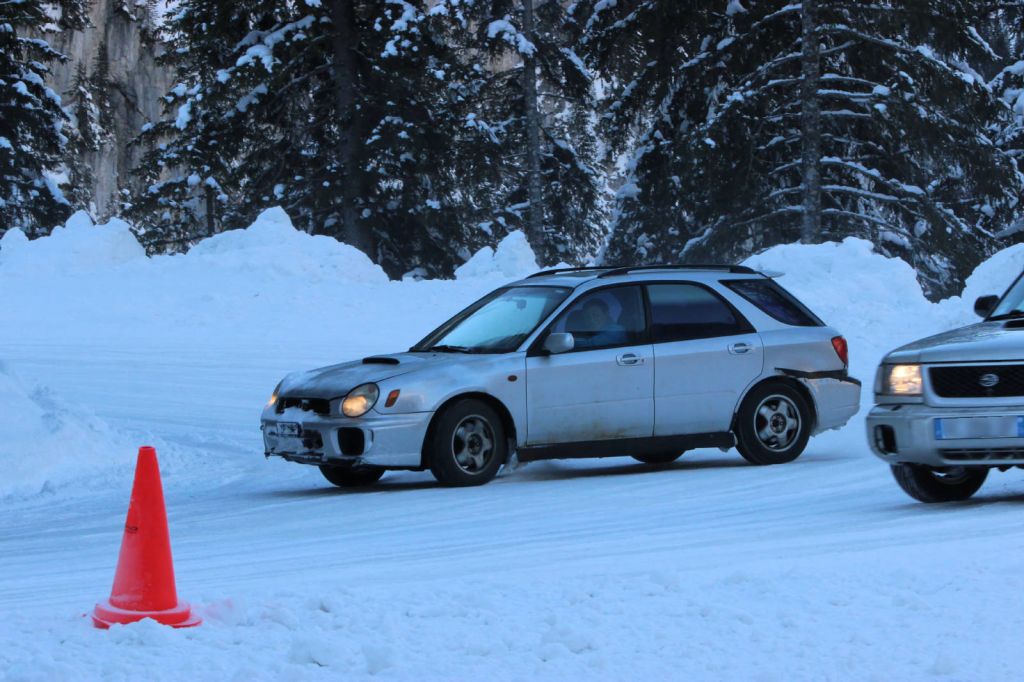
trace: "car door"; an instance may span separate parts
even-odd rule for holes
[[[745,389],[762,372],[764,352],[761,339],[746,319],[718,294],[708,287],[693,282],[647,284],[651,320],[650,330],[655,360],[654,409],[655,413],[654,436],[724,432],[729,430],[736,406]]]
[[[527,359],[527,445],[536,445],[609,440],[652,436],[654,420],[653,398],[654,386],[653,350],[646,337],[646,319],[642,291],[638,285],[609,287],[586,293],[568,306],[540,337],[540,345],[548,333],[572,333],[574,338],[575,349],[561,354],[531,354]]]

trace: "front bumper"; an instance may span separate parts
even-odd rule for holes
[[[875,405],[866,419],[868,441],[874,454],[887,463],[908,463],[939,467],[962,466],[1009,466],[1024,465],[1024,438],[974,438],[940,439],[936,437],[935,420],[970,417],[1012,417],[1024,414],[1024,406],[992,408],[935,407],[921,404]]]
[[[432,412],[381,415],[373,411],[361,418],[321,417],[310,413],[288,410],[280,414],[266,410],[261,421],[266,457],[278,456],[289,461],[317,465],[328,465],[347,462],[394,468],[420,468],[422,464],[422,449]],[[283,434],[281,424],[297,424],[302,431],[297,435]]]

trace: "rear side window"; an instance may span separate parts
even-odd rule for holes
[[[774,281],[769,279],[748,279],[742,280],[723,281],[725,285],[774,319],[789,325],[809,327],[816,326],[824,326],[824,323],[794,297]]]
[[[710,291],[699,286],[688,284],[654,284],[647,287],[650,305],[652,341],[656,343],[736,335],[751,331],[749,324],[722,299]]]

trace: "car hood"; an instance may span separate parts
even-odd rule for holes
[[[886,357],[886,362],[937,363],[948,362],[987,362],[1020,360],[1024,359],[1024,329],[1016,326],[1020,322],[1012,323],[1008,328],[1006,322],[983,322],[925,338],[897,349]]]
[[[465,363],[469,358],[479,358],[485,356],[451,353],[404,352],[368,357],[361,360],[342,363],[308,371],[289,374],[282,383],[278,394],[283,397],[330,399],[342,397],[358,385],[371,382],[379,382],[415,371],[461,362]]]

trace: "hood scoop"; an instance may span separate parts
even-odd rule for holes
[[[1004,325],[1004,329],[1024,329],[1024,319],[1013,319],[1008,321]]]
[[[373,364],[394,365],[398,365],[401,363],[397,358],[384,356],[370,356],[362,359],[362,364]]]

